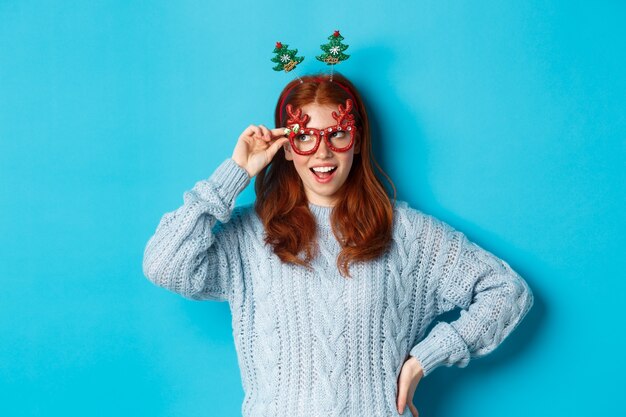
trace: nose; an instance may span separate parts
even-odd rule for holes
[[[321,138],[320,139],[320,143],[316,152],[316,156],[320,157],[321,158],[328,158],[332,157],[332,151],[328,146],[326,142],[323,137]]]

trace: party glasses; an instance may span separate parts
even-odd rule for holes
[[[293,150],[300,155],[309,155],[316,152],[323,137],[328,147],[332,150],[338,152],[344,152],[349,150],[353,146],[354,142],[356,128],[353,114],[350,114],[353,104],[351,99],[347,99],[345,109],[341,104],[338,106],[339,114],[333,110],[332,115],[337,121],[336,125],[320,129],[305,127],[310,115],[306,114],[302,115],[302,109],[298,109],[294,112],[292,104],[288,104],[286,109],[290,117],[286,123],[292,127],[285,129],[285,135],[288,135]]]

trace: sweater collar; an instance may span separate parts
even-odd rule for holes
[[[308,202],[309,209],[314,216],[316,220],[318,225],[322,227],[331,227],[330,220],[330,216],[333,209],[332,205],[331,207],[317,205],[310,202]]]

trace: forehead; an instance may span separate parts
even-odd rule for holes
[[[311,103],[301,107],[303,114],[309,115],[309,120],[305,126],[315,128],[324,127],[337,124],[337,120],[332,116],[332,112],[338,112],[338,105],[326,104],[322,105],[317,103]]]

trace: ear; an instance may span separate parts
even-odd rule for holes
[[[293,155],[291,149],[290,142],[287,142],[283,144],[283,146],[285,157],[286,160],[291,161],[293,160]]]

